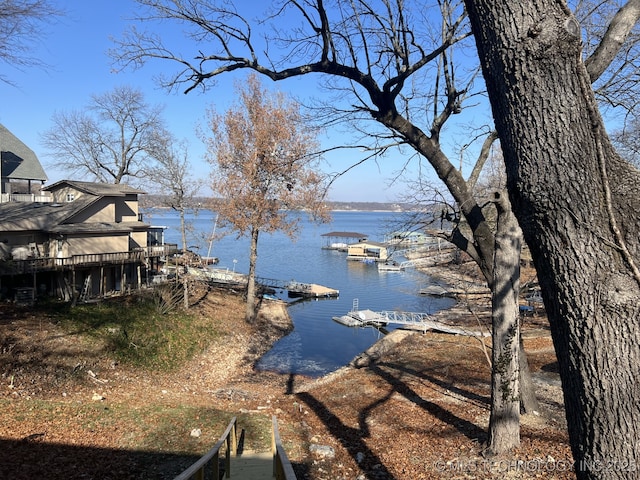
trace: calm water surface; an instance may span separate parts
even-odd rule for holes
[[[257,364],[259,369],[313,376],[323,375],[346,364],[376,341],[382,335],[374,328],[348,328],[333,321],[331,317],[342,315],[350,310],[354,299],[358,299],[360,309],[383,310],[396,310],[431,313],[452,306],[453,300],[419,296],[419,290],[432,282],[428,276],[412,269],[401,272],[378,272],[376,264],[347,261],[345,253],[322,249],[328,240],[320,235],[333,231],[352,231],[366,234],[371,241],[382,241],[386,232],[396,229],[402,220],[402,213],[380,212],[333,212],[331,224],[316,225],[304,219],[297,240],[293,241],[283,234],[261,234],[258,245],[257,275],[261,277],[320,284],[341,291],[338,299],[295,301],[287,298],[286,292],[277,292],[280,298],[290,301],[289,312],[294,324],[293,332],[279,341]],[[214,227],[216,214],[210,211],[201,211],[196,215],[189,215],[189,221],[193,228],[188,247],[206,257],[207,253],[220,259],[218,266],[244,273],[248,272],[249,241],[245,238],[237,239],[235,235],[227,235],[215,241],[211,246],[208,240],[215,228],[217,236],[224,233],[218,226]],[[179,219],[175,211],[155,210],[145,214],[145,221],[166,227],[165,242],[180,244]]]

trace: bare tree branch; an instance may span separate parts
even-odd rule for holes
[[[618,11],[609,24],[605,34],[598,46],[588,59],[584,61],[592,83],[596,81],[605,71],[616,58],[632,30],[640,18],[640,0],[628,0]]]

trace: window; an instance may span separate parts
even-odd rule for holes
[[[75,198],[75,195],[72,193],[67,193],[66,196],[66,202],[73,202]]]

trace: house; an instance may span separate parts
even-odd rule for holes
[[[175,246],[149,246],[148,235],[149,225],[144,223],[138,209],[138,196],[144,192],[128,186],[66,180],[42,188],[51,200],[46,202],[0,202],[0,292],[10,297],[11,289],[31,288],[35,292],[47,293],[67,299],[83,299],[117,293],[140,287],[154,268],[154,262],[168,254]]]
[[[128,186],[79,181],[65,180],[41,188],[47,177],[35,153],[0,123],[0,298],[13,298],[24,295],[32,302],[39,292],[69,300],[86,299],[127,291],[133,288],[140,288],[161,265],[164,258],[176,249],[176,245],[166,245],[158,240],[162,232],[155,231],[143,221],[138,208],[138,197],[144,192]]]
[[[69,216],[50,226],[49,233],[54,234],[60,239],[49,253],[50,256],[71,257],[75,255],[84,255],[117,252],[126,252],[142,248],[147,246],[147,232],[149,225],[144,223],[138,209],[138,195],[144,192],[125,185],[97,183],[63,180],[42,189],[51,193],[54,208],[63,208],[69,212]]]
[[[347,260],[384,262],[387,261],[389,257],[388,250],[386,244],[372,241],[360,241],[360,242],[348,245],[347,252]]]
[[[33,193],[34,185],[42,185],[47,181],[47,177],[35,153],[7,129],[4,125],[0,124],[0,202],[17,201],[46,201],[46,198],[35,198],[39,196]]]

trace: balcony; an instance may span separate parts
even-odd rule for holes
[[[22,260],[16,260],[0,261],[0,275],[10,275],[33,273],[45,271],[62,270],[68,270],[78,267],[85,267],[105,265],[115,265],[129,263],[141,263],[150,258],[157,258],[166,256],[177,252],[177,244],[166,244],[164,245],[152,246],[127,252],[118,252],[95,254],[87,254],[75,255],[65,258],[43,257],[33,258]]]
[[[0,203],[18,202],[45,203],[49,203],[53,202],[53,197],[49,195],[43,194],[24,194],[14,193],[10,194],[6,193],[2,193],[0,196]]]

